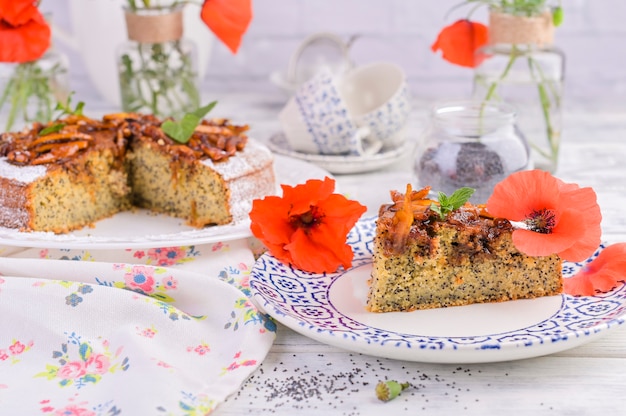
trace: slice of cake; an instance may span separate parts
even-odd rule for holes
[[[373,312],[406,311],[538,297],[558,294],[562,292],[561,259],[556,255],[541,257],[532,257],[519,252],[512,243],[513,226],[508,220],[491,217],[480,207],[467,204],[449,213],[443,218],[431,205],[436,202],[427,198],[429,188],[404,194],[392,192],[393,204],[381,206],[374,242],[373,267],[366,309]]]
[[[265,146],[246,137],[247,126],[236,126],[223,119],[203,120],[187,143],[183,144],[174,141],[162,132],[160,120],[153,116],[121,113],[108,115],[101,120],[93,120],[83,116],[71,116],[47,125],[36,124],[28,131],[0,134],[0,226],[28,231],[46,231],[64,233],[90,225],[99,220],[135,206],[181,218],[191,226],[200,227],[244,219],[251,208],[252,200],[272,194],[276,191],[272,154]]]
[[[117,135],[117,125],[89,119],[81,116],[69,116],[57,124],[62,129],[45,134],[40,134],[45,127],[37,122],[31,130],[0,135],[0,226],[25,230],[37,230],[64,233],[90,224],[100,219],[114,214],[131,206],[130,196],[124,159],[125,139]]]
[[[128,124],[132,139],[128,155],[129,163],[129,180],[133,193],[133,203],[140,207],[185,219],[189,225],[197,227],[226,224],[234,220],[241,220],[247,216],[251,208],[252,200],[274,194],[276,190],[272,155],[268,148],[256,141],[248,139],[245,133],[247,126],[234,126],[224,119],[204,120],[196,129],[189,141],[185,145],[174,141],[160,130],[160,121],[151,116],[144,116]]]

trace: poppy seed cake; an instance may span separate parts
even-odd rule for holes
[[[153,116],[127,113],[106,115],[101,121],[81,116],[71,116],[45,126],[36,122],[30,130],[0,135],[0,226],[27,231],[46,231],[64,233],[90,225],[99,220],[135,206],[181,218],[194,227],[225,224],[245,218],[251,207],[252,200],[275,193],[273,158],[269,149],[257,142],[248,140],[244,132],[248,127],[231,125],[226,119],[203,120],[186,145],[175,142],[163,133],[160,120]],[[47,126],[55,131],[43,131]]]
[[[373,266],[366,309],[373,312],[405,311],[540,297],[559,294],[562,290],[561,259],[556,255],[541,257],[532,257],[519,252],[513,244],[511,235],[514,229],[509,220],[488,217],[479,207],[468,204],[450,213],[442,220],[438,214],[429,207],[433,201],[423,199],[414,205],[412,218],[402,226],[401,214],[404,195],[396,193],[395,204],[382,206],[379,213],[374,244]]]

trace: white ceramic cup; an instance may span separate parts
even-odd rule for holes
[[[288,143],[293,150],[304,153],[334,155],[339,154],[361,156],[375,154],[381,149],[382,143],[376,140],[370,140],[370,128],[365,126],[360,127],[355,124],[345,102],[340,94],[336,77],[328,70],[322,70],[310,79],[299,86],[295,94],[290,99],[279,115],[279,120]]]
[[[370,128],[370,138],[382,142],[385,149],[397,148],[406,141],[405,128],[411,109],[411,99],[404,71],[397,65],[385,62],[380,62],[357,67],[347,72],[339,82],[340,92],[357,126]]]

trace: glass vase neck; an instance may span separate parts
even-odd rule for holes
[[[179,40],[183,37],[183,5],[167,8],[143,8],[132,10],[128,8],[124,8],[127,31],[129,40],[141,43],[161,43]]]
[[[532,16],[520,16],[507,13],[503,13],[496,10],[491,10],[489,14],[489,43],[493,45],[500,44],[529,44],[543,46],[547,46],[553,44],[554,34],[554,26],[551,12],[547,10],[538,15]]]

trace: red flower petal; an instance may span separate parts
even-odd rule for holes
[[[292,239],[292,243],[286,247],[291,254],[294,265],[301,269],[315,273],[335,272],[341,264],[346,268],[350,266],[353,255],[352,251],[349,245],[345,244],[345,235],[344,242],[337,244],[337,241],[332,239],[334,237],[330,227],[323,225],[318,225],[315,230],[307,234],[301,229],[297,230]]]
[[[0,0],[0,20],[4,21],[12,26],[17,26],[25,24],[35,16],[33,15],[39,14],[36,4],[37,2],[33,0]]]
[[[591,281],[588,277],[582,278],[575,278],[576,276],[563,280],[563,292],[575,296],[592,296],[595,294],[595,290]]]
[[[587,264],[575,275],[569,278],[564,279],[564,292],[576,296],[593,296],[597,291],[604,292],[608,292],[626,279],[626,243],[620,243],[606,247],[594,260]]]
[[[513,242],[520,251],[532,256],[543,256],[557,253],[561,258],[571,261],[581,261],[589,257],[600,244],[601,230],[600,226],[601,216],[595,192],[590,188],[581,188],[575,184],[566,184],[545,171],[534,170],[514,173],[498,184],[487,202],[487,210],[491,215],[506,218],[512,221],[522,221],[532,218],[537,212],[548,211],[554,216],[554,224],[544,233],[528,230],[515,230],[513,234]]]
[[[241,40],[249,25],[252,19],[252,9],[251,0],[205,0],[202,7],[201,14],[201,18],[216,36],[230,49],[233,54],[237,53]]]
[[[476,51],[487,43],[488,39],[488,28],[483,24],[463,19],[456,22],[444,28],[439,34],[436,40],[431,47],[433,53],[441,49],[443,58],[451,63],[467,67],[475,67],[481,63],[485,56],[477,56]]]
[[[264,244],[277,259],[289,264],[292,262],[290,254],[284,247],[290,242],[291,237],[295,230],[291,225],[289,221],[288,208],[280,197],[270,196],[262,200],[254,200],[250,214],[251,222],[251,230],[254,236],[261,240]]]
[[[262,200],[255,200],[250,214],[252,233],[263,242],[274,257],[288,264],[292,264],[301,269],[317,273],[336,271],[339,266],[349,267],[353,257],[352,249],[346,242],[347,235],[358,219],[367,209],[356,201],[351,201],[341,195],[333,194],[335,182],[328,177],[323,180],[309,180],[303,185],[291,186],[283,185],[283,197],[267,197]]]
[[[580,237],[576,239],[574,244],[569,248],[559,253],[563,259],[571,261],[582,261],[588,258],[597,248],[601,241],[601,225],[602,216],[595,192],[590,188],[580,188],[575,184],[560,184],[561,191],[559,205],[566,207],[574,207],[578,212],[578,216],[575,227],[582,227],[584,224],[584,234]]]
[[[294,187],[286,185],[282,185],[283,193],[283,198],[289,202],[291,206],[290,211],[290,215],[299,215],[309,211],[311,207],[326,199],[331,196],[334,190],[335,184],[334,180],[327,177],[323,180],[312,179],[307,181],[305,185],[298,185]]]
[[[358,220],[366,211],[366,207],[355,201],[348,200],[344,195],[334,194],[328,197],[325,201],[321,201],[318,205],[320,209],[324,212],[324,223],[329,225],[337,234],[346,235],[354,226]]]
[[[37,10],[30,20],[23,24],[18,26],[12,26],[3,20],[0,20],[0,62],[23,63],[33,61],[41,57],[50,46],[51,30],[40,13]]]
[[[551,233],[547,234],[537,232],[523,229],[518,229],[513,232],[513,242],[516,248],[522,252],[530,256],[547,256],[556,253],[560,255],[565,250],[571,249],[579,239],[583,238],[585,233],[585,229],[584,225],[581,221],[577,211],[571,210],[566,210],[560,217],[558,223],[554,228]],[[571,261],[580,261],[567,258],[565,259]],[[593,252],[597,247],[597,245],[590,251]],[[590,257],[588,252],[585,258]]]
[[[559,181],[548,172],[539,170],[532,170],[530,171],[524,171],[509,175],[508,177],[496,185],[491,196],[487,202],[487,209],[490,214],[499,217],[506,218],[512,221],[523,221],[532,211],[538,211],[545,208],[550,209],[554,209],[558,206],[559,188]]]

